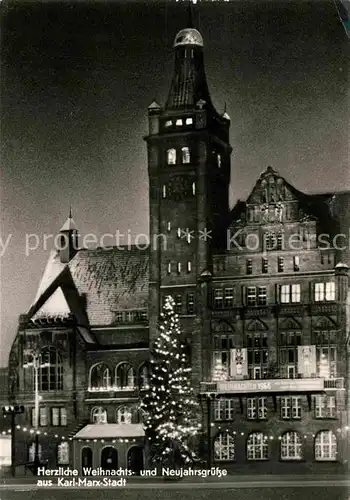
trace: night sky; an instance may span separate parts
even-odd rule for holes
[[[147,132],[147,107],[155,97],[162,105],[167,97],[173,66],[172,42],[177,32],[186,26],[187,15],[185,5],[171,0],[162,4],[149,1],[145,2],[63,3],[2,3],[1,174],[1,234],[3,242],[12,234],[9,245],[1,261],[1,365],[6,364],[9,346],[16,332],[18,315],[27,311],[32,302],[51,247],[45,250],[43,244],[29,255],[25,256],[25,234],[37,233],[42,243],[43,234],[56,234],[67,217],[71,203],[74,218],[82,234],[132,230],[133,234],[148,232],[148,181],[145,142],[141,139]],[[310,193],[350,188],[348,156],[348,42],[332,0],[280,2],[198,2],[195,8],[195,23],[204,37],[206,73],[213,100],[218,110],[223,111],[225,100],[231,118],[232,170],[231,203],[247,197],[259,175],[269,164],[299,189]]]

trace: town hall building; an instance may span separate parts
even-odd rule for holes
[[[310,195],[300,192],[288,180],[288,172],[265,166],[246,201],[240,201],[230,210],[229,197],[232,146],[229,142],[230,116],[215,110],[207,84],[203,59],[203,37],[193,26],[179,31],[174,40],[175,67],[166,104],[152,102],[148,109],[149,130],[144,138],[148,152],[150,236],[150,248],[79,248],[78,231],[71,214],[61,230],[61,247],[51,254],[31,309],[20,316],[18,330],[9,355],[9,403],[25,405],[26,412],[18,417],[16,461],[21,463],[35,459],[35,434],[39,432],[39,455],[53,468],[58,466],[118,468],[127,467],[137,472],[149,463],[139,403],[149,383],[149,347],[157,335],[157,324],[165,296],[172,295],[190,351],[194,388],[201,403],[202,433],[198,452],[208,465],[219,465],[233,472],[254,469],[255,473],[302,471],[320,472],[345,467],[348,459],[349,417],[349,346],[350,303],[349,264],[350,192]]]

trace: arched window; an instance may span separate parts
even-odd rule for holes
[[[302,443],[300,435],[297,432],[291,431],[283,434],[281,438],[281,460],[302,460]]]
[[[315,459],[318,461],[336,461],[337,457],[337,439],[335,434],[331,431],[321,431],[316,435],[315,442]]]
[[[247,445],[247,460],[268,460],[268,438],[265,434],[257,432],[253,432],[248,436]]]
[[[118,389],[126,390],[130,390],[134,389],[135,385],[135,377],[134,370],[130,364],[126,363],[120,363],[116,368],[116,384]]]
[[[188,147],[184,147],[181,149],[182,155],[182,163],[185,164],[189,164],[190,162],[190,149]]]
[[[214,460],[219,461],[227,461],[234,460],[235,456],[235,445],[234,438],[231,434],[227,433],[220,433],[215,437],[214,444]]]
[[[96,407],[95,409],[94,407],[91,413],[91,419],[93,424],[107,424],[107,411],[102,407]]]
[[[69,463],[69,444],[66,440],[57,445],[57,465],[68,465]]]
[[[126,406],[122,406],[117,409],[116,419],[118,424],[122,424],[125,423],[129,424],[132,423],[132,412],[130,408]]]
[[[140,389],[147,389],[149,385],[149,372],[148,365],[146,364],[142,364],[139,370],[139,381]]]
[[[111,380],[110,371],[107,365],[103,363],[99,363],[99,364],[92,366],[90,370],[89,385],[89,389],[93,391],[104,390],[109,390],[111,386]]]
[[[167,150],[167,162],[169,165],[173,165],[176,164],[176,150],[172,148],[172,149]]]
[[[62,359],[56,348],[51,348],[45,349],[42,353],[39,374],[39,390],[43,392],[44,391],[56,391],[63,390],[63,366]]]
[[[35,442],[33,442],[29,445],[28,450],[28,460],[29,462],[33,462],[35,458]],[[42,449],[40,444],[39,443],[38,450],[38,455],[41,460],[42,454]]]

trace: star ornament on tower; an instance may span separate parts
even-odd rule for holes
[[[211,239],[212,239],[212,230],[207,230],[209,229],[205,228],[204,229],[199,231],[199,238],[201,241],[205,241],[205,242]]]

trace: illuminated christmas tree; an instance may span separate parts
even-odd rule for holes
[[[150,387],[141,404],[141,408],[143,412],[146,436],[150,441],[151,456],[154,463],[175,465],[180,462],[188,463],[196,456],[190,449],[189,442],[197,435],[200,428],[199,419],[199,407],[191,385],[191,369],[189,365],[189,359],[185,344],[182,340],[178,316],[174,310],[174,300],[170,296],[166,298],[159,324],[159,335],[151,349]]]

